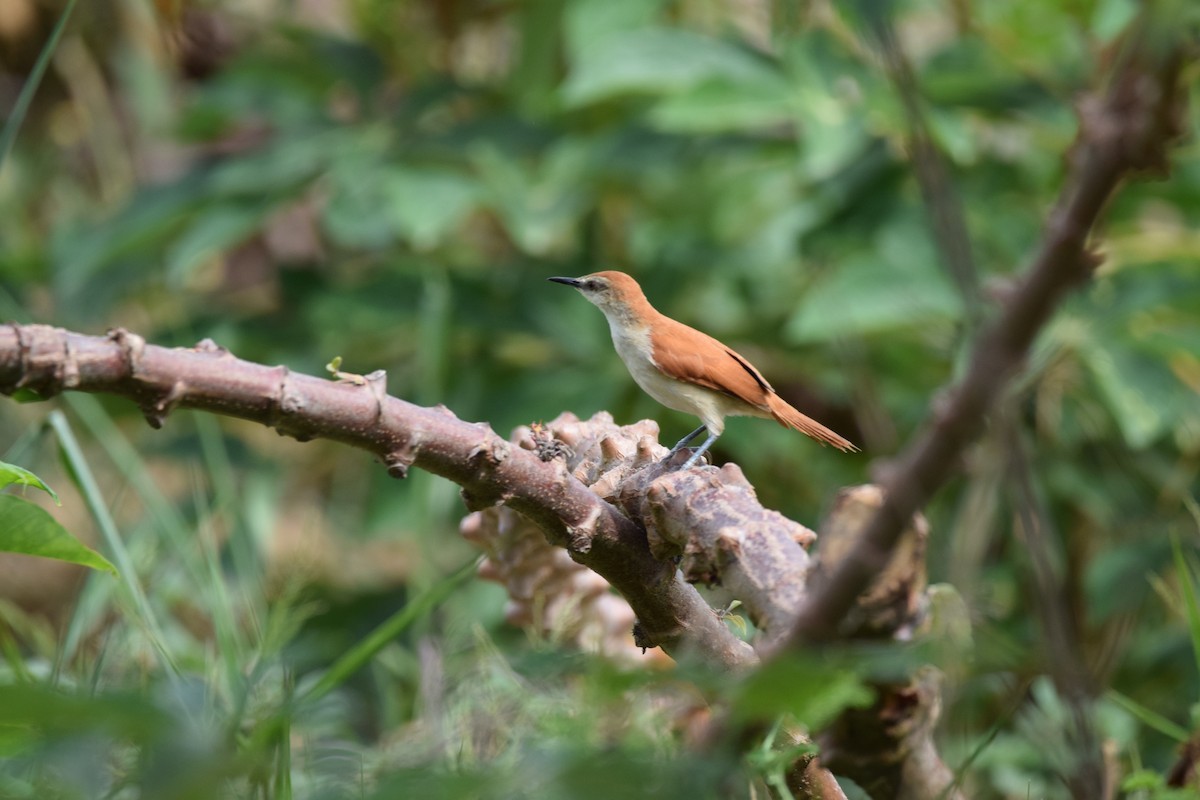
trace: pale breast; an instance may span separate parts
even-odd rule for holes
[[[720,433],[723,429],[723,417],[734,415],[747,415],[762,416],[761,412],[738,400],[707,388],[668,377],[661,372],[652,359],[652,349],[648,329],[633,329],[609,324],[614,346],[637,385],[657,401],[666,407],[696,416],[713,432]]]

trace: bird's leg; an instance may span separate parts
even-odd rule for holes
[[[695,450],[689,459],[684,463],[680,469],[686,470],[693,466],[708,450],[716,440],[720,434],[710,432],[708,437],[697,450]]]
[[[693,440],[701,433],[706,431],[706,426],[702,425],[691,432],[678,442],[671,450],[664,460],[668,460]]]

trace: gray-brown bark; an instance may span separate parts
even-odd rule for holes
[[[375,453],[394,477],[403,477],[413,465],[459,483],[469,508],[481,509],[504,503],[539,525],[552,542],[566,548],[573,559],[604,576],[629,601],[649,639],[671,653],[691,652],[732,669],[743,669],[758,661],[751,647],[732,634],[693,587],[677,577],[673,565],[657,560],[650,552],[644,530],[568,473],[561,458],[547,461],[498,437],[488,425],[464,422],[443,407],[423,408],[386,394],[384,373],[375,373],[360,381],[332,381],[243,361],[206,340],[193,348],[165,348],[147,344],[138,336],[118,329],[105,337],[88,336],[42,325],[0,325],[0,394],[27,388],[46,398],[65,390],[108,393],[133,399],[156,428],[174,408],[193,408],[259,422],[303,442],[321,436]]]

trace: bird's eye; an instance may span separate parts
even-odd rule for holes
[[[603,281],[595,279],[589,279],[584,284],[587,289],[591,291],[597,291],[607,288]]]

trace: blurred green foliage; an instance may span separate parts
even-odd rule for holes
[[[845,457],[760,421],[733,421],[715,456],[740,462],[766,504],[813,525],[838,486],[867,480],[867,461],[898,451],[967,356],[971,324],[922,202],[912,141],[928,134],[954,183],[988,309],[1036,246],[1076,132],[1072,103],[1100,84],[1139,5],[1132,0],[981,3],[908,0],[890,6],[750,0],[337,0],[188,3],[94,0],[76,10],[0,176],[0,316],[94,332],[119,324],[163,345],[210,337],[242,357],[317,374],[338,354],[350,372],[387,368],[391,393],[508,429],[564,411],[658,418],[669,443],[695,424],[640,394],[613,353],[601,315],[544,277],[618,268],[634,274],[660,309],[726,340],[755,360],[785,397],[864,446],[866,457]],[[18,797],[706,796],[721,766],[687,756],[662,698],[688,695],[685,677],[623,676],[525,638],[502,623],[503,593],[475,583],[450,593],[318,702],[295,702],[348,650],[471,556],[454,529],[462,510],[452,487],[420,474],[398,485],[356,451],[276,440],[247,425],[181,414],[151,433],[128,404],[71,396],[51,436],[41,433],[45,406],[0,411],[0,456],[79,490],[63,493],[69,530],[91,530],[123,572],[121,582],[94,576],[50,622],[5,603],[4,665],[0,704],[0,795]],[[1096,702],[1095,722],[1130,780],[1130,796],[1160,797],[1175,743],[1151,714],[1188,729],[1200,688],[1170,534],[1195,558],[1198,526],[1184,508],[1200,487],[1200,151],[1192,138],[1176,151],[1168,180],[1127,186],[1103,225],[1104,267],[1040,337],[1035,355],[957,481],[931,506],[933,575],[958,587],[972,609],[977,652],[947,692],[941,743],[974,797],[1063,797],[1062,703],[1053,685],[1025,541],[1016,536],[1011,448],[1024,442],[1059,576],[1097,691],[1110,686],[1130,703]],[[0,34],[0,98],[9,106],[38,55],[19,42],[47,42],[61,2],[5,0],[30,12]],[[908,115],[872,32],[881,12],[912,66],[921,117]],[[862,685],[846,674],[835,682],[841,706],[863,701]],[[54,457],[74,429],[80,439],[60,481]],[[831,680],[821,666],[799,666],[793,685]]]

